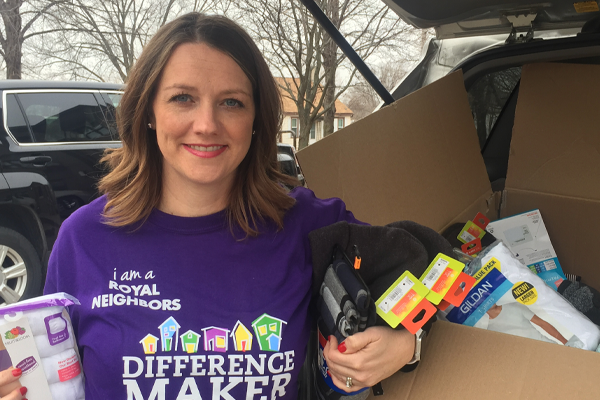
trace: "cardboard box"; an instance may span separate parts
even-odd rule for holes
[[[492,220],[539,208],[565,273],[581,274],[585,283],[600,289],[600,270],[596,265],[600,220],[600,99],[600,67],[591,65],[537,64],[523,67],[505,189],[501,194],[492,191],[481,155],[461,72],[456,72],[335,133],[297,153],[308,186],[320,197],[341,197],[359,219],[379,225],[398,220],[413,220],[441,231],[456,221],[466,222],[481,211]],[[380,399],[599,399],[600,395],[597,374],[600,369],[600,354],[439,321],[424,346],[422,363],[413,373],[394,375],[382,383],[386,394]]]

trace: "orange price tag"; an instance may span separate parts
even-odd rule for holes
[[[437,306],[439,310],[444,311],[451,305],[450,303],[443,299],[442,299],[438,305]]]
[[[431,303],[427,299],[423,298],[417,306],[402,320],[401,324],[412,334],[416,334],[431,317],[437,312],[437,308]]]
[[[480,227],[480,228],[485,229],[486,227],[490,222],[489,218],[488,218],[483,214],[480,212],[479,211],[473,220],[473,223]]]
[[[466,254],[471,255],[478,253],[482,250],[482,246],[481,241],[478,237],[476,239],[461,246],[461,250]]]
[[[476,283],[476,279],[473,277],[463,272],[461,272],[458,277],[454,283],[450,288],[444,297],[444,300],[448,303],[458,307],[462,304],[468,293]],[[444,309],[448,307],[446,305]]]

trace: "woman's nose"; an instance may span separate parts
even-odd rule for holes
[[[194,120],[193,124],[194,132],[201,134],[214,134],[217,132],[219,123],[218,122],[218,112],[217,108],[209,104],[199,104],[197,111],[194,115]]]

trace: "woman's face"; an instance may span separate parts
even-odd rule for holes
[[[152,126],[156,131],[158,145],[163,157],[163,193],[177,193],[181,195],[191,191],[209,191],[204,193],[226,196],[233,182],[235,171],[248,152],[251,142],[255,108],[251,83],[237,63],[227,55],[203,43],[186,43],[176,48],[165,66],[158,84],[153,106]]]

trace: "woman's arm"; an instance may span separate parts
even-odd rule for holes
[[[413,358],[415,345],[415,336],[406,330],[395,330],[389,327],[375,326],[350,336],[343,342],[339,344],[333,335],[324,349],[324,355],[334,384],[346,392],[354,392],[366,387],[372,386],[395,373]],[[346,378],[351,377],[353,384],[351,388],[346,387]]]
[[[530,321],[541,328],[551,336],[558,340],[563,344],[567,343],[567,339],[552,325],[546,321],[534,314]]]

